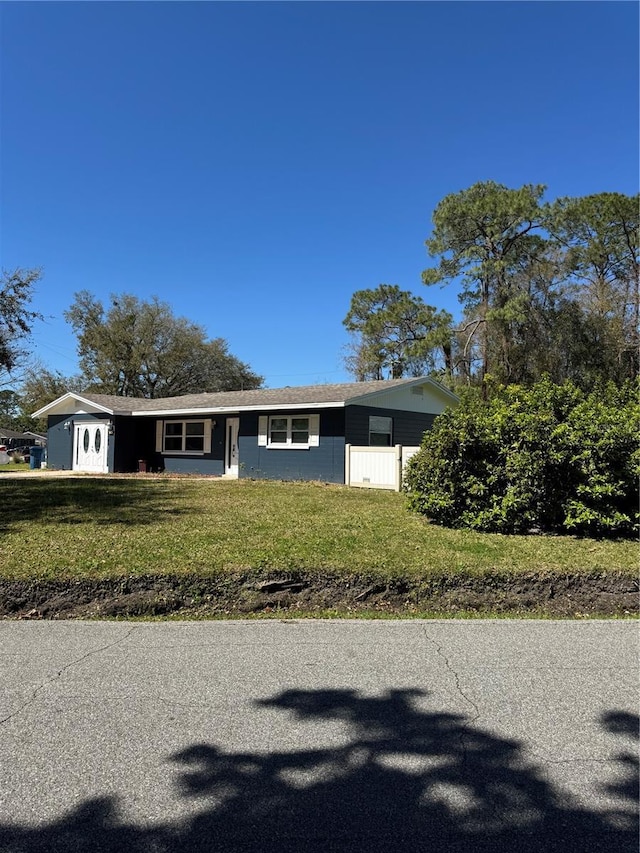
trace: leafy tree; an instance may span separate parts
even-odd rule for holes
[[[629,383],[620,389],[612,384],[596,388],[588,396],[568,382],[558,386],[546,379],[527,389],[521,386],[501,387],[488,402],[469,395],[457,409],[450,409],[437,418],[431,431],[426,432],[420,450],[408,464],[407,481],[411,507],[441,525],[505,533],[525,533],[532,530],[573,532],[588,535],[628,535],[638,528],[638,474],[640,470],[640,409],[636,389]]]
[[[16,392],[10,389],[4,389],[0,391],[0,426],[10,429],[18,430],[22,429],[20,422],[20,397]]]
[[[496,341],[492,335],[488,342],[488,353],[499,353],[502,344],[502,369],[495,372],[500,380],[516,384],[532,385],[546,375],[559,384],[568,379],[584,389],[592,388],[594,383],[611,375],[608,364],[612,356],[607,346],[603,345],[601,323],[576,302],[566,279],[563,250],[550,240],[539,242],[536,252],[522,257],[510,275],[510,285],[513,295],[511,316],[508,321],[503,317],[501,335]]]
[[[544,187],[527,185],[515,191],[490,181],[446,197],[435,210],[433,236],[425,242],[432,256],[441,258],[438,266],[423,271],[424,284],[455,281],[462,288],[459,297],[464,307],[463,321],[452,335],[458,373],[470,383],[477,375],[483,384],[488,373],[500,382],[532,384],[547,374],[559,383],[568,378],[586,390],[596,382],[612,380],[619,384],[638,375],[640,345],[639,242],[639,198],[613,193],[560,199],[551,204],[540,204]]]
[[[620,382],[638,375],[638,357],[640,342],[640,253],[639,249],[640,227],[640,198],[614,193],[602,193],[579,198],[562,198],[547,207],[545,225],[553,240],[563,252],[562,264],[568,292],[584,314],[594,335],[593,347],[609,357],[602,365],[600,376]]]
[[[19,418],[24,428],[42,432],[46,431],[46,419],[38,420],[31,419],[31,414],[57,398],[70,391],[77,391],[88,390],[86,381],[80,375],[66,376],[58,371],[52,372],[39,362],[33,362],[27,368],[20,387],[20,394],[16,395],[19,402]]]
[[[491,181],[476,184],[466,190],[446,196],[438,205],[433,215],[433,233],[426,243],[430,256],[440,258],[438,266],[426,269],[422,275],[423,282],[428,285],[462,279],[462,290],[459,298],[465,308],[467,317],[464,331],[469,337],[469,343],[479,341],[480,375],[481,381],[490,370],[499,375],[508,373],[508,363],[511,341],[509,333],[510,326],[522,317],[525,304],[522,292],[513,286],[513,274],[523,263],[537,255],[541,249],[541,240],[532,232],[541,226],[542,214],[540,203],[545,187],[541,185],[526,185],[516,190]],[[490,340],[495,344],[490,352]]]
[[[354,335],[355,341],[351,355],[346,359],[348,368],[359,381],[384,378],[385,373],[393,378],[400,378],[406,375],[421,375],[440,366],[451,373],[451,315],[424,303],[422,299],[402,290],[396,285],[380,284],[377,288],[356,291],[352,297],[349,311],[343,322],[348,331]]]
[[[30,334],[33,322],[42,317],[40,313],[29,308],[35,284],[40,280],[42,274],[40,269],[17,269],[12,272],[3,271],[0,280],[0,376],[8,374],[15,370],[27,353],[24,349],[24,343]]]
[[[145,302],[130,294],[112,295],[110,307],[106,310],[101,302],[85,290],[75,294],[75,301],[65,315],[78,337],[78,350],[83,378],[96,391],[126,396],[157,398],[183,394],[258,388],[263,380],[245,364],[229,353],[226,341],[221,338],[207,340],[204,328],[182,317],[175,317],[170,306],[154,297],[151,301]]]

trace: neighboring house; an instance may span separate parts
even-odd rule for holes
[[[48,417],[48,467],[99,472],[160,471],[236,477],[311,480],[339,483],[345,482],[345,445],[375,446],[418,445],[425,430],[430,428],[436,415],[458,402],[457,397],[433,380],[421,378],[199,394],[159,399],[143,399],[69,392],[34,413],[34,417]]]
[[[46,445],[46,437],[30,431],[20,432],[5,428],[0,428],[0,445],[6,446],[8,450],[19,448],[27,448],[34,445],[41,446]]]

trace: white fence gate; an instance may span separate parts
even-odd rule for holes
[[[345,450],[345,484],[356,487],[390,489],[399,491],[402,484],[402,473],[407,462],[420,448],[398,445],[387,447],[355,446],[347,444]]]

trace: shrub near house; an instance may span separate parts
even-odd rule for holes
[[[425,434],[421,448],[408,465],[406,484],[412,508],[442,525],[505,533],[525,533],[532,530],[572,532],[592,536],[631,535],[638,527],[638,474],[640,470],[640,408],[636,388],[630,384],[618,389],[610,384],[586,395],[568,382],[559,386],[544,380],[530,388],[512,386],[501,389],[487,402],[469,398],[437,418],[431,431]]]

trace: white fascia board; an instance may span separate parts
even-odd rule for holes
[[[111,415],[115,414],[113,410],[84,398],[80,395],[74,392],[67,392],[66,394],[58,398],[30,415],[35,418],[49,414],[53,414],[57,413],[62,414],[74,414],[70,411],[65,413],[65,404],[71,400],[74,400],[86,406],[91,410],[102,412]]]
[[[205,416],[209,414],[235,414],[253,411],[278,411],[293,410],[308,411],[327,408],[345,407],[345,401],[337,402],[309,403],[279,404],[268,404],[245,406],[204,407],[187,409],[139,411],[132,412],[133,417],[147,416],[158,417],[183,416]]]

